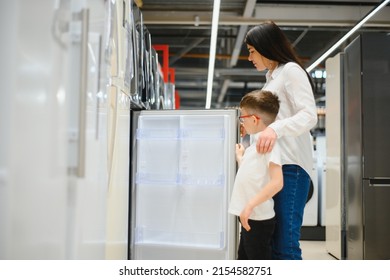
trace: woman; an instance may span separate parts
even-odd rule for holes
[[[266,77],[266,83],[262,89],[276,93],[280,100],[280,109],[276,121],[263,131],[257,142],[257,151],[262,154],[271,151],[277,140],[281,148],[284,185],[282,190],[274,198],[275,203],[276,223],[275,233],[273,239],[273,259],[302,259],[302,255],[299,242],[304,209],[310,186],[310,175],[313,164],[313,149],[310,129],[317,124],[317,111],[313,93],[313,86],[309,75],[300,62],[290,42],[278,26],[274,22],[270,21],[255,27],[248,31],[245,40],[249,53],[249,59],[258,71],[268,70]]]

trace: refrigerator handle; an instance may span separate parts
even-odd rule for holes
[[[369,186],[372,187],[390,187],[390,178],[373,178],[369,179]]]
[[[89,9],[82,9],[77,15],[81,21],[81,50],[80,73],[81,73],[79,89],[79,127],[78,150],[78,155],[77,176],[81,178],[85,176],[85,160],[86,132],[86,100],[87,96],[88,66],[88,43],[89,21]]]

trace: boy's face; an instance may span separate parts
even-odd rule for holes
[[[258,132],[257,129],[256,125],[258,120],[258,117],[253,114],[249,113],[245,108],[241,108],[240,111],[240,117],[239,117],[241,125],[243,126],[247,134],[254,134]]]

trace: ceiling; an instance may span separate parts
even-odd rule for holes
[[[243,94],[253,89],[262,87],[265,79],[265,73],[256,71],[253,66],[247,59],[248,53],[243,41],[244,35],[249,28],[267,20],[273,20],[280,26],[294,46],[298,54],[304,62],[305,68],[309,66],[341,38],[362,18],[382,1],[374,0],[356,1],[348,0],[340,1],[336,0],[324,1],[315,0],[307,1],[267,1],[245,0],[221,0],[214,77],[211,104],[211,108],[221,108],[237,106]],[[180,108],[205,108],[210,45],[213,0],[145,0],[137,2],[142,12],[144,24],[151,34],[153,45],[169,45],[169,67],[175,70],[175,87],[180,97]],[[360,32],[386,31],[390,33],[390,8],[388,4],[371,19],[356,33],[339,48],[345,47]],[[315,94],[317,100],[323,99],[325,93],[323,79],[319,77]],[[324,62],[321,62],[315,70],[324,69]],[[337,48],[330,56],[342,50]]]

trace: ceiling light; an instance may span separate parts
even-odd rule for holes
[[[209,62],[208,75],[207,89],[206,96],[206,104],[205,108],[209,110],[211,106],[212,90],[213,81],[215,64],[216,48],[217,39],[218,27],[220,8],[220,0],[214,0],[213,10],[212,25],[211,33],[210,54]]]
[[[321,56],[311,65],[307,68],[307,72],[311,72],[314,68],[324,60],[337,48],[346,40],[356,31],[380,10],[387,5],[390,1],[390,0],[385,0],[370,12],[362,19],[345,35],[337,42],[327,51]]]

